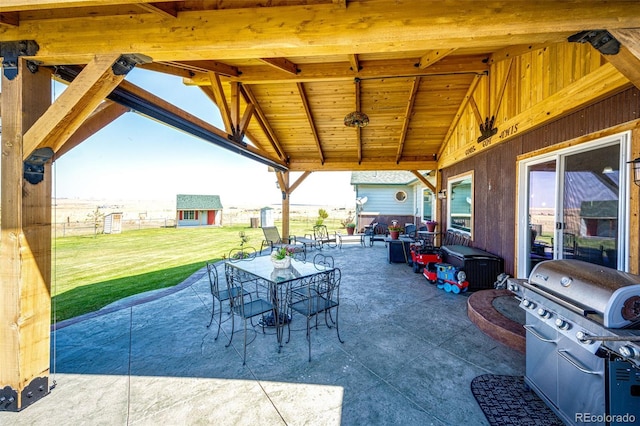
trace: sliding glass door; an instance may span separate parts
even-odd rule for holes
[[[555,259],[577,259],[621,270],[627,270],[625,255],[629,240],[621,237],[627,234],[627,190],[626,181],[627,171],[626,158],[628,134],[624,133],[579,146],[520,162],[520,197],[518,205],[519,211],[525,212],[518,224],[518,277],[526,278],[535,264],[544,260]]]

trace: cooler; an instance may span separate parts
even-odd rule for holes
[[[468,290],[493,289],[497,276],[503,272],[503,259],[488,252],[478,249],[461,245],[447,245],[441,247],[443,259],[443,261],[465,271],[469,285]]]

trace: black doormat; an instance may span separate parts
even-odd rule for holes
[[[549,407],[531,390],[525,384],[523,377],[519,376],[493,375],[486,374],[474,378],[471,383],[471,389],[474,396],[488,421],[492,425],[507,425],[556,426],[562,426],[563,424]]]

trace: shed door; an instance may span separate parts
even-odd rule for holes
[[[215,218],[216,212],[213,210],[209,210],[208,212],[207,223],[208,225],[212,225],[215,224]]]

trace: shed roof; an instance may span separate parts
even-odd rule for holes
[[[412,183],[417,180],[416,176],[412,173],[407,171],[364,171],[362,172],[352,172],[351,177],[351,185],[364,184],[397,185],[404,185]],[[427,172],[420,172],[424,175]]]
[[[194,210],[198,209],[203,210],[219,210],[223,208],[219,195],[200,195],[178,194],[176,205],[178,210]]]

